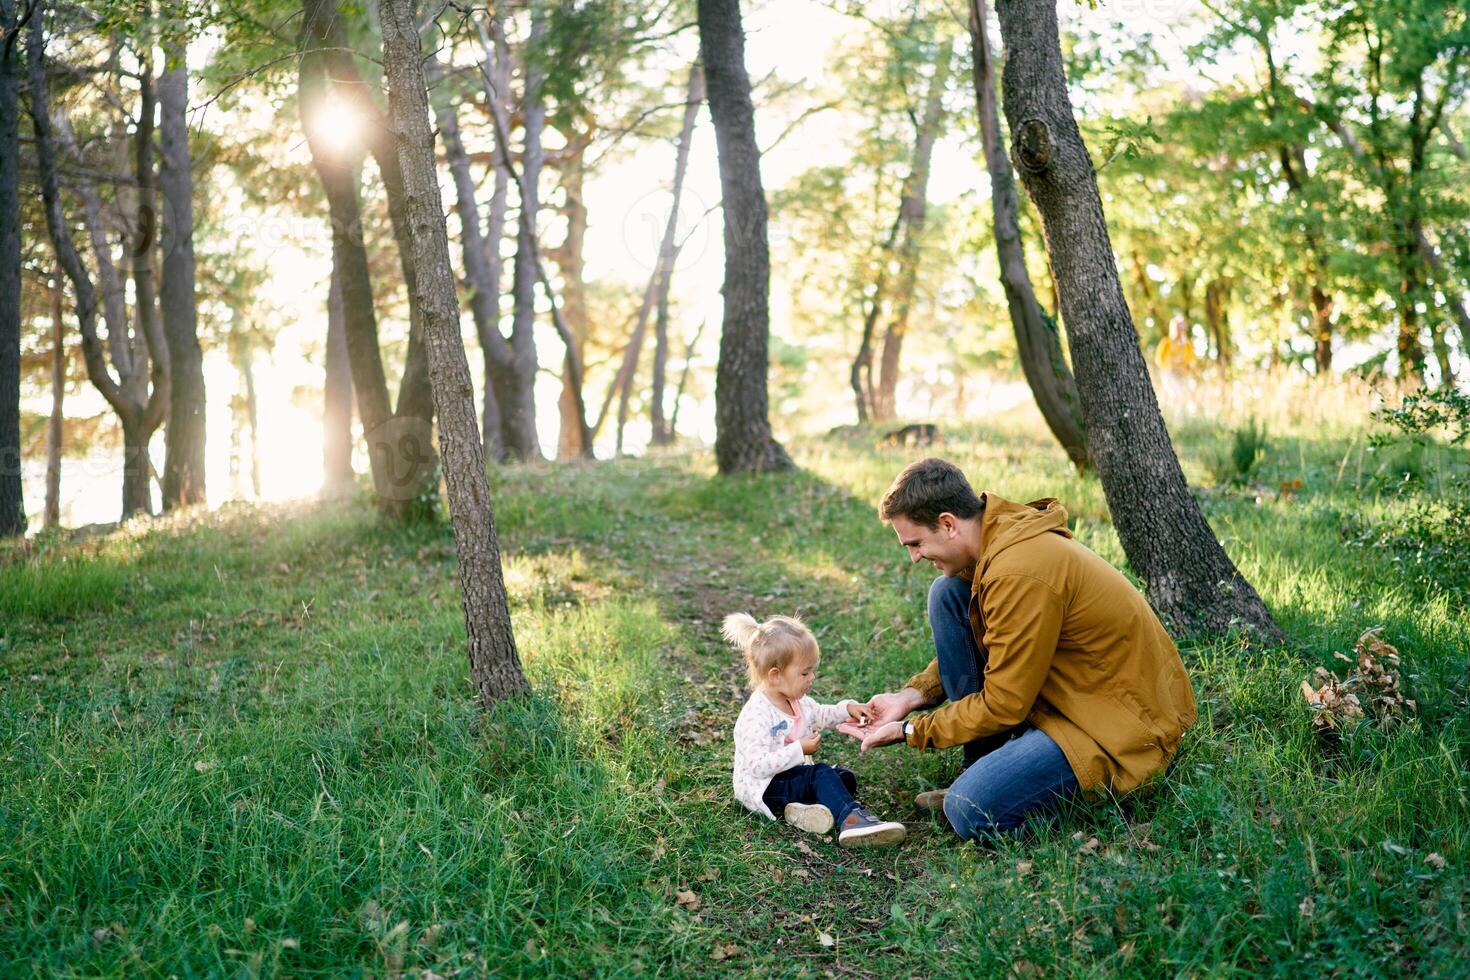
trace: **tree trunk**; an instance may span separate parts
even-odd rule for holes
[[[188,140],[188,73],[185,48],[167,48],[169,59],[175,63],[159,78],[160,129],[162,164],[159,177],[165,215],[161,295],[163,326],[170,357],[171,375],[170,413],[165,432],[166,454],[164,473],[163,509],[205,503],[205,457],[206,423],[202,354],[197,333],[191,163]]]
[[[243,402],[246,420],[250,430],[248,453],[250,483],[253,499],[259,500],[261,496],[258,401],[253,368],[253,348],[247,341],[236,345],[235,354],[236,364],[244,389]]]
[[[873,347],[877,321],[881,313],[886,297],[889,260],[903,223],[903,214],[900,210],[879,249],[872,295],[865,311],[858,352],[850,368],[849,379],[854,396],[859,425],[867,424],[874,413],[876,394],[872,378]]]
[[[493,317],[487,317],[488,331],[481,331],[477,319],[477,333],[481,344],[485,382],[482,420],[483,443],[487,460],[498,462],[505,458],[502,415],[494,384],[496,365],[509,359],[509,347],[499,329],[501,285],[504,262],[501,253],[505,232],[510,169],[506,161],[509,148],[500,142],[509,133],[498,124],[509,112],[508,99],[511,87],[511,55],[501,26],[505,9],[497,3],[487,17],[493,25],[494,39],[486,34],[481,20],[475,20],[484,52],[481,71],[486,100],[496,121],[492,192],[487,208],[483,255],[487,270],[486,274],[493,298]]]
[[[1416,238],[1416,245],[1425,262],[1430,268],[1450,308],[1451,315],[1457,324],[1461,351],[1470,359],[1470,309],[1464,301],[1464,284],[1457,283],[1447,274],[1438,250],[1429,240],[1422,227],[1418,227]]]
[[[913,166],[903,190],[899,211],[902,229],[898,254],[899,272],[893,299],[893,319],[885,332],[881,355],[877,397],[872,407],[874,418],[891,420],[896,414],[896,390],[902,346],[906,336],[912,305],[915,297],[922,236],[927,214],[927,188],[933,149],[941,128],[943,115],[943,96],[947,83],[950,53],[946,45],[941,47],[922,116],[918,125]]]
[[[588,332],[584,264],[584,244],[588,222],[588,213],[583,194],[586,150],[591,141],[591,131],[579,133],[569,127],[565,133],[566,146],[561,154],[559,182],[565,196],[565,204],[559,209],[566,221],[566,234],[563,243],[549,254],[560,270],[562,279],[563,316],[573,337],[577,358],[583,358]],[[564,461],[586,456],[582,440],[585,429],[580,406],[574,390],[572,372],[567,362],[564,366],[559,404],[560,419],[557,458]]]
[[[521,192],[512,286],[513,318],[511,341],[513,360],[510,369],[498,371],[496,390],[501,399],[503,434],[507,456],[522,461],[543,459],[538,437],[534,391],[538,362],[534,338],[536,274],[535,252],[539,206],[539,183],[543,160],[542,136],[545,120],[543,93],[543,70],[529,53],[525,60],[525,81],[521,109],[523,139],[519,188]],[[530,45],[533,49],[544,35],[546,27],[544,7],[539,3],[532,4]]]
[[[473,388],[459,330],[459,314],[435,165],[433,138],[411,0],[382,0],[385,68],[390,89],[390,105],[404,177],[427,354],[454,531],[460,584],[463,597],[471,674],[481,701],[487,709],[502,698],[527,691],[511,627],[479,432],[476,427]]]
[[[653,445],[669,445],[673,438],[673,431],[666,421],[664,411],[666,369],[668,353],[669,305],[672,278],[677,252],[677,246],[669,235],[666,244],[659,252],[663,270],[657,286],[655,321],[655,344],[650,402],[651,441]],[[705,98],[705,83],[702,67],[696,63],[690,70],[684,114],[677,146],[674,180],[671,192],[671,212],[667,228],[676,229],[693,132],[700,107]]]
[[[769,278],[768,213],[762,185],[748,78],[744,60],[744,39],[739,0],[697,0],[700,42],[721,177],[725,260],[723,324],[716,381],[716,457],[720,474],[789,469],[793,464],[783,447],[772,437],[768,413]]]
[[[988,31],[988,0],[971,0],[970,10],[975,89],[987,167],[990,176],[993,223],[1002,282],[1024,374],[1045,422],[1078,471],[1086,469],[1089,461],[1081,405],[1074,378],[1063,353],[1055,322],[1042,311],[1026,266],[1019,224],[1019,204],[1011,166],[1002,144]]]
[[[380,353],[369,266],[364,242],[358,188],[359,152],[340,152],[322,141],[315,125],[315,114],[333,94],[362,106],[364,99],[334,0],[303,0],[298,84],[300,111],[313,162],[326,194],[333,234],[333,267],[338,277],[352,385],[370,460],[376,500],[382,515],[401,522],[412,514],[411,504],[425,489],[424,449],[432,445],[428,425],[420,418],[398,419],[392,410]],[[409,358],[401,391],[410,391],[422,350],[414,351],[416,330],[411,330]],[[379,155],[379,167],[386,184],[398,165],[391,151]],[[377,111],[369,105],[361,111]]]
[[[1418,254],[1411,254],[1412,244],[1401,243],[1396,246],[1400,272],[1400,291],[1396,302],[1399,325],[1397,348],[1399,359],[1399,379],[1408,384],[1422,385],[1424,380],[1425,352],[1419,338],[1420,324],[1417,306],[1421,293],[1421,281]]]
[[[72,284],[88,379],[118,416],[125,432],[123,521],[140,510],[151,511],[149,485],[150,469],[146,450],[148,438],[166,415],[170,384],[169,357],[156,309],[148,315],[144,296],[140,294],[138,315],[143,339],[134,349],[126,340],[128,327],[121,286],[111,261],[107,239],[101,223],[101,206],[94,189],[83,177],[78,190],[83,199],[87,226],[96,248],[99,275],[116,296],[108,299],[109,344],[120,375],[115,379],[107,366],[105,349],[97,333],[98,294],[75,244],[62,207],[56,159],[56,141],[58,134],[71,145],[69,129],[53,124],[48,103],[43,16],[39,6],[32,11],[27,38],[27,65],[37,167],[48,231],[59,262]],[[141,139],[137,139],[139,183],[151,182],[151,140]],[[139,208],[139,227],[129,248],[135,253],[153,236],[146,223],[151,211]],[[144,112],[138,129],[148,127],[152,116]],[[145,276],[140,285],[146,289],[150,282]],[[145,93],[145,105],[152,99]]]
[[[692,365],[692,358],[698,342],[708,322],[702,320],[688,344],[679,382],[676,388],[673,407],[669,426],[671,438],[677,436],[680,406]]]
[[[327,495],[335,495],[349,489],[355,480],[352,464],[352,385],[339,274],[334,266],[331,278],[328,303],[328,321],[325,368],[323,421],[323,492]]]
[[[66,356],[64,323],[63,318],[61,272],[58,268],[53,274],[50,291],[53,348],[51,364],[52,402],[47,435],[47,458],[43,526],[47,528],[60,527],[60,492],[66,376]]]
[[[447,79],[437,58],[425,62],[427,78],[439,96],[433,100],[436,120],[456,193],[456,212],[460,222],[462,255],[469,292],[470,310],[484,359],[485,377],[482,428],[484,452],[488,459],[498,462],[503,458],[502,423],[493,380],[499,370],[508,369],[513,354],[499,329],[500,272],[499,242],[504,229],[505,181],[503,167],[497,166],[495,196],[491,203],[491,237],[487,240],[481,230],[475,183],[451,95],[446,89]]]
[[[1059,286],[1089,444],[1089,456],[1098,470],[1118,535],[1132,566],[1146,583],[1151,603],[1171,630],[1178,636],[1222,634],[1243,625],[1272,643],[1284,638],[1261,600],[1221,548],[1186,483],[1160,413],[1129,311],[1123,298],[1092,164],[1075,121],[1067,90],[1054,3],[1031,0],[998,0],[997,7],[1007,56],[1003,78],[1004,105],[1014,139],[1014,157],[1042,220],[1047,247]]]
[[[1229,296],[1229,285],[1224,279],[1214,279],[1206,286],[1205,299],[1205,315],[1207,327],[1213,340],[1216,358],[1223,372],[1228,376],[1231,367],[1232,355],[1227,304]]]
[[[1330,372],[1332,364],[1332,318],[1334,302],[1331,296],[1320,285],[1320,275],[1314,274],[1310,283],[1309,292],[1313,314],[1314,363],[1316,376],[1325,376]]]
[[[21,475],[20,433],[20,369],[21,267],[19,188],[18,68],[16,0],[0,0],[0,536],[24,535],[26,524]]]

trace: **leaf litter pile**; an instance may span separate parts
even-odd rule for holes
[[[1324,667],[1316,667],[1311,680],[1302,680],[1301,691],[1311,710],[1314,729],[1321,735],[1350,733],[1369,718],[1384,732],[1413,715],[1417,709],[1417,702],[1404,696],[1399,668],[1401,660],[1398,650],[1382,638],[1382,627],[1374,627],[1364,632],[1355,643],[1356,660],[1336,651],[1334,657],[1354,666],[1342,680]]]

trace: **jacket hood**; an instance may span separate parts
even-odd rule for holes
[[[981,495],[985,505],[984,516],[982,520],[982,545],[978,568],[982,574],[991,561],[1004,550],[1018,543],[1046,533],[1058,533],[1069,538],[1073,537],[1067,527],[1067,511],[1055,498],[1043,498],[1020,505],[988,492]]]

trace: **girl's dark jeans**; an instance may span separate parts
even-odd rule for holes
[[[841,826],[848,813],[858,805],[854,797],[857,787],[856,777],[851,771],[823,763],[797,765],[776,775],[763,794],[763,801],[779,820],[787,803],[821,804],[831,811],[837,826]]]

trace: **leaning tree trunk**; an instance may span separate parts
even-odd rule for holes
[[[769,263],[766,201],[762,187],[748,76],[744,60],[744,39],[739,0],[697,0],[700,42],[721,177],[725,259],[724,314],[716,381],[716,459],[721,474],[789,469],[793,464],[783,447],[773,438],[768,417]]]
[[[864,315],[858,351],[850,367],[849,380],[854,396],[859,425],[867,424],[873,414],[876,395],[872,379],[872,363],[876,323],[886,301],[887,279],[891,253],[903,223],[903,215],[900,210],[878,252],[872,293]]]
[[[665,418],[664,405],[668,351],[669,305],[673,269],[677,255],[677,245],[666,232],[666,240],[661,246],[659,260],[662,270],[657,287],[655,321],[655,343],[650,402],[651,444],[656,445],[669,445],[674,435]],[[705,98],[705,82],[702,67],[696,64],[690,70],[685,108],[677,148],[668,229],[676,229],[684,181],[693,133],[699,109]]]
[[[1087,447],[1080,399],[1074,378],[1064,356],[1055,322],[1042,311],[1027,270],[1019,225],[1019,205],[1011,166],[1002,144],[988,34],[988,0],[971,0],[970,8],[974,82],[987,167],[990,175],[993,222],[1002,282],[1024,374],[1043,417],[1054,436],[1079,472],[1088,466]]]
[[[1225,554],[1188,487],[1164,425],[1118,278],[1093,166],[1077,126],[1067,90],[1054,3],[1035,0],[998,0],[997,7],[1007,56],[1003,76],[1004,105],[1014,140],[1014,154],[1026,187],[1041,216],[1070,341],[1092,461],[1098,471],[1118,535],[1131,565],[1146,583],[1150,601],[1173,633],[1182,636],[1222,633],[1243,626],[1274,642],[1283,637],[1263,602]]]
[[[507,603],[479,432],[476,424],[473,387],[460,335],[458,306],[435,164],[435,153],[412,0],[383,0],[381,11],[390,106],[404,180],[426,348],[455,538],[460,584],[463,595],[471,675],[483,705],[488,708],[503,697],[528,691],[517,653]]]
[[[331,496],[350,489],[354,481],[352,462],[352,384],[339,273],[334,266],[331,276],[327,311],[328,323],[325,365],[323,422],[323,494]]]
[[[947,83],[950,52],[947,45],[941,47],[923,112],[917,130],[913,167],[902,191],[899,213],[901,233],[898,255],[898,278],[893,296],[893,318],[885,332],[880,356],[878,385],[871,409],[875,420],[893,419],[897,412],[896,393],[902,347],[906,338],[912,307],[916,293],[922,233],[926,222],[928,182],[933,150],[943,119],[943,96]]]
[[[170,47],[167,55],[174,63],[159,78],[161,161],[159,184],[164,206],[164,251],[161,284],[163,330],[169,350],[172,378],[169,416],[165,431],[166,455],[163,485],[163,509],[205,503],[205,445],[206,433],[205,392],[200,343],[197,334],[191,164],[188,139],[188,75],[185,48]]]
[[[21,280],[20,215],[18,190],[19,152],[17,67],[18,63],[17,16],[14,0],[0,0],[0,536],[21,535],[26,528],[20,461],[20,354]]]

